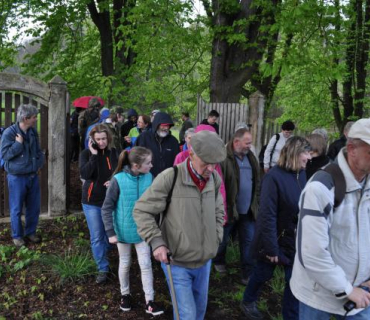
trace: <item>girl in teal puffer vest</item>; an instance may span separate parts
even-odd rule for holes
[[[152,177],[150,170],[152,167],[152,154],[150,150],[142,147],[135,147],[129,152],[124,150],[120,155],[116,171],[115,171],[108,188],[102,209],[102,216],[106,232],[111,244],[117,244],[120,259],[119,262],[119,276],[121,292],[121,300],[120,309],[124,311],[131,311],[131,300],[129,280],[129,273],[131,262],[131,249],[134,243],[141,271],[141,277],[146,303],[146,312],[155,316],[164,313],[154,302],[153,277],[150,247],[140,237],[137,232],[137,227],[133,217],[132,212],[136,202],[140,197],[152,183]]]

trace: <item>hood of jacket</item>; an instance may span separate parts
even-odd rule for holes
[[[162,112],[158,112],[155,116],[153,121],[152,124],[152,128],[153,132],[156,132],[158,128],[159,125],[164,124],[170,124],[170,126],[171,128],[174,124],[172,119],[170,115],[166,113]]]
[[[139,117],[138,116],[138,114],[135,109],[129,109],[127,112],[127,117],[128,119],[133,116]]]

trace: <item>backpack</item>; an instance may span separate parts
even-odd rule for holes
[[[344,175],[338,164],[332,163],[321,169],[324,171],[330,174],[333,180],[334,185],[335,189],[334,194],[335,192],[334,199],[334,209],[336,209],[342,202],[345,196],[346,190],[346,183]]]
[[[258,156],[260,166],[263,170],[264,166],[264,155],[268,144],[267,144],[263,146]],[[276,136],[276,140],[270,154],[270,158],[269,165],[271,168],[272,157],[275,150],[277,144],[280,138],[279,132],[274,135]]]

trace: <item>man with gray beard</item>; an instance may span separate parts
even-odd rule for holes
[[[158,112],[155,117],[152,123],[152,131],[147,131],[140,134],[136,141],[136,146],[139,146],[147,148],[151,150],[153,154],[152,162],[153,166],[151,170],[153,177],[155,177],[167,168],[172,167],[176,156],[180,151],[179,145],[177,139],[173,136],[171,134],[170,128],[174,125],[171,116],[163,112]]]

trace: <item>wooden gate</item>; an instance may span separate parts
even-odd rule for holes
[[[68,108],[68,93],[66,89],[66,84],[61,78],[57,76],[47,84],[36,79],[15,74],[0,73],[0,126],[7,127],[16,121],[16,117],[17,109],[20,104],[31,104],[37,107],[39,111],[37,126],[37,130],[39,134],[41,149],[45,152],[46,162],[39,175],[41,192],[41,213],[50,215],[64,214],[67,210],[66,186],[68,180],[66,176],[66,138],[68,133],[66,129],[66,125]],[[6,179],[6,172],[0,168],[0,218],[9,216],[8,197],[9,196]],[[54,178],[59,176],[59,180]]]
[[[206,103],[202,98],[198,97],[197,112],[197,123],[200,123],[203,119],[207,118],[208,113],[212,110],[216,110],[220,115],[218,122],[219,124],[219,134],[225,143],[229,141],[233,135],[238,124],[244,124],[248,126],[252,134],[254,148],[257,155],[260,150],[261,146],[263,123],[264,101],[264,96],[257,92],[250,96],[248,104],[228,103]]]

